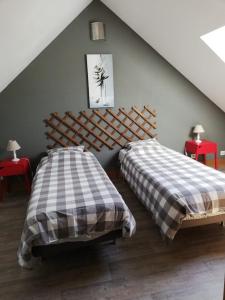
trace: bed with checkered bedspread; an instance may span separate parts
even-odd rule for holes
[[[90,240],[115,230],[122,229],[123,236],[131,236],[135,231],[135,221],[130,211],[119,193],[111,182],[101,166],[93,154],[88,152],[69,150],[54,151],[50,152],[47,157],[43,158],[38,167],[33,181],[31,197],[28,206],[24,227],[20,244],[18,251],[18,260],[20,265],[26,267],[32,266],[34,259],[32,256],[32,247],[42,245],[46,245],[60,243],[68,241],[77,241]]]
[[[125,151],[121,152],[121,172],[130,186],[144,205],[151,213],[162,233],[172,240],[181,226],[183,220],[188,217],[202,216],[211,213],[225,212],[225,174],[221,172],[206,166],[190,158],[168,148],[162,145],[157,141],[155,139],[130,143]]]

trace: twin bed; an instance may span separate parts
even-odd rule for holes
[[[113,240],[119,237],[130,237],[135,233],[136,225],[133,215],[97,160],[91,152],[84,152],[84,146],[74,146],[76,147],[56,148],[48,151],[48,155],[41,160],[34,178],[23,231],[18,253],[19,264],[24,267],[31,267],[36,256],[44,256],[53,253],[55,249],[64,250],[101,241]],[[204,165],[190,158],[176,152],[161,145],[156,139],[147,139],[128,143],[119,153],[119,158],[121,166],[121,173],[138,198],[151,213],[163,236],[172,240],[180,228],[214,223],[225,222],[225,174]],[[127,125],[120,136],[124,138],[129,126]],[[147,122],[146,117],[142,116],[145,123]],[[116,127],[113,125],[113,133]],[[86,142],[87,134],[84,139]]]
[[[180,228],[203,225],[213,223],[225,222],[225,174],[209,167],[164,146],[154,139],[149,140],[129,143],[126,149],[122,149],[119,156],[121,167],[121,172],[133,191],[144,205],[151,213],[162,234],[172,240]]]
[[[119,193],[111,182],[101,166],[93,154],[89,152],[84,152],[83,146],[77,147],[59,148],[48,152],[48,156],[43,158],[40,163],[33,181],[31,197],[29,203],[20,245],[18,251],[18,256],[19,264],[24,267],[32,267],[35,260],[35,256],[48,252],[50,246],[61,244],[68,246],[68,243],[79,244],[95,240],[112,240],[119,236],[131,236],[135,231],[135,221],[130,211]]]

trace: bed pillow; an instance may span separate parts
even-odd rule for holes
[[[84,146],[80,145],[82,146],[71,146],[67,147],[55,148],[47,151],[47,154],[50,155],[56,153],[65,152],[63,151],[79,152],[84,152]]]
[[[129,150],[132,149],[137,148],[135,147],[140,147],[148,145],[148,144],[159,143],[156,139],[157,138],[149,138],[151,139],[141,140],[140,140],[128,143],[125,147],[125,148]]]

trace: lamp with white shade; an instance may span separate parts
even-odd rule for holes
[[[7,151],[12,151],[13,153],[14,158],[11,160],[15,162],[19,161],[18,157],[17,159],[16,151],[22,148],[20,146],[17,142],[18,141],[13,140],[9,140],[8,143],[7,147]]]
[[[202,125],[201,124],[197,124],[194,128],[193,133],[196,134],[197,134],[196,140],[195,140],[197,144],[200,144],[202,142],[200,138],[200,134],[205,132],[205,131]]]

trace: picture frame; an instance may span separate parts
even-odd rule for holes
[[[113,67],[113,63],[112,54],[86,54],[87,70],[88,84],[89,104],[89,108],[109,108],[114,107],[114,90]]]

